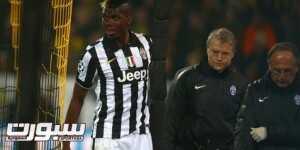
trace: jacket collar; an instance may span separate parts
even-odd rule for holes
[[[200,72],[208,76],[214,77],[217,78],[224,78],[229,75],[229,74],[232,70],[232,68],[233,70],[232,65],[226,68],[223,72],[219,72],[214,69],[209,65],[207,59],[205,62],[204,60],[201,64],[200,62],[199,68]]]

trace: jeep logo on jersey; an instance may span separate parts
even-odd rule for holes
[[[117,78],[118,82],[122,83],[126,82],[130,82],[134,80],[140,81],[145,80],[147,79],[147,75],[148,73],[146,69],[142,69],[140,70],[130,70],[122,71],[122,77],[119,77]]]

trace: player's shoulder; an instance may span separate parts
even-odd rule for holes
[[[132,33],[139,39],[143,39],[144,37],[147,41],[148,42],[151,44],[152,42],[152,40],[149,34],[145,33],[140,33],[131,31],[131,33]]]
[[[93,42],[87,45],[83,51],[83,55],[87,55],[86,54],[93,56],[91,57],[97,57],[97,54],[98,56],[100,52],[101,54],[103,50],[104,52],[103,48],[104,50],[103,41],[103,37],[100,38]]]
[[[97,47],[103,47],[103,37],[100,38],[93,42],[87,45],[85,49],[86,51],[90,51],[96,48]]]
[[[150,35],[146,33],[142,33],[138,32],[130,31],[131,33],[138,37],[143,37],[150,38]]]

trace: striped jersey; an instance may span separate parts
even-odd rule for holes
[[[148,99],[149,75],[148,69],[150,62],[150,54],[151,40],[142,34],[130,32],[129,41],[127,45],[121,48],[117,47],[116,42],[112,39],[106,38],[105,36],[92,45],[87,46],[86,50],[80,62],[79,61],[76,80],[78,84],[84,88],[91,88],[95,83],[96,85],[95,91],[97,96],[97,105],[95,109],[95,112],[92,138],[108,138],[117,139],[135,132],[141,134],[148,133],[149,117]]]

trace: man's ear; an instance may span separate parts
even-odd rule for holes
[[[271,66],[270,60],[267,60],[268,66],[268,71],[270,71],[272,69]]]
[[[133,18],[134,17],[130,16],[128,18],[128,25],[130,26],[132,24]]]

